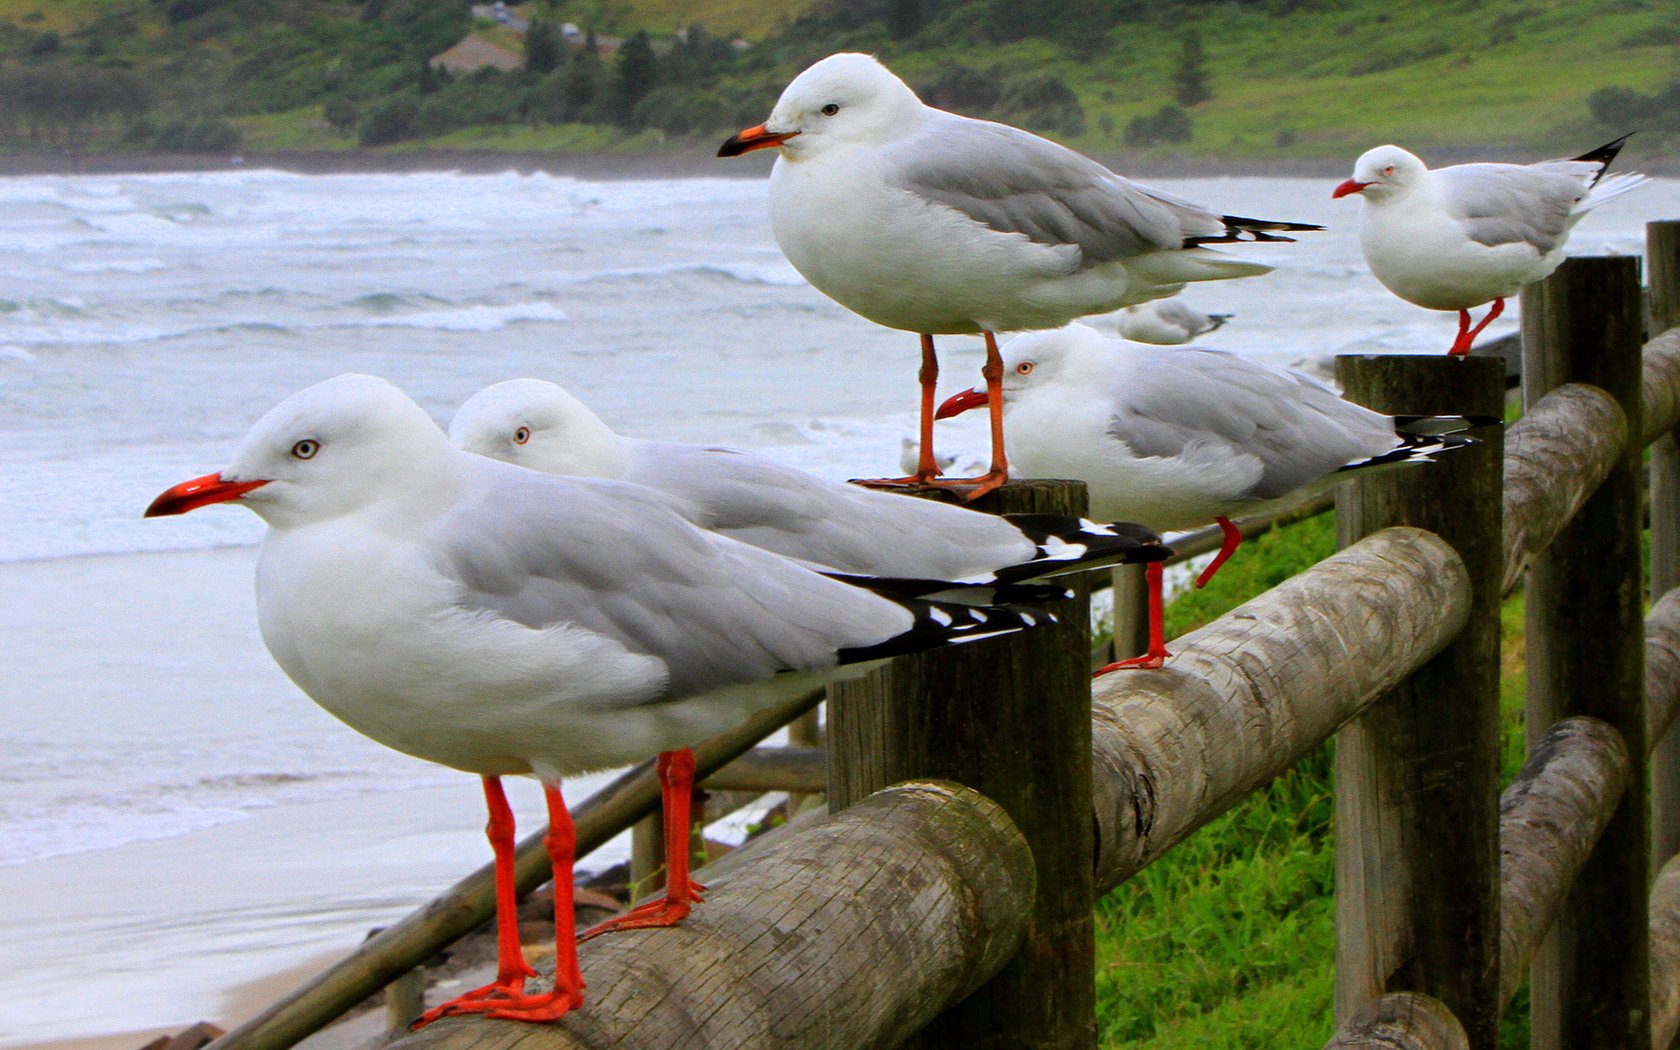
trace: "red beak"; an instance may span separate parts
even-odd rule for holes
[[[982,407],[989,404],[989,395],[985,389],[971,389],[954,395],[941,404],[934,415],[936,420],[948,418],[974,408]]]
[[[267,484],[267,480],[236,482],[224,481],[220,473],[212,473],[177,485],[160,494],[147,509],[144,516],[148,518],[183,514],[203,506],[237,499],[247,492]]]
[[[1332,194],[1332,199],[1337,199],[1352,194],[1362,192],[1370,183],[1362,183],[1350,178],[1337,186]]]
[[[745,129],[722,143],[717,153],[717,157],[734,157],[754,150],[779,146],[788,139],[797,136],[800,132],[770,133],[764,124]]]

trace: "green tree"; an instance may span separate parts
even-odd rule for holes
[[[1172,77],[1175,98],[1182,106],[1192,106],[1212,98],[1208,75],[1205,69],[1203,48],[1198,31],[1187,30],[1182,39],[1179,63]]]
[[[635,124],[635,107],[658,83],[658,65],[647,32],[639,31],[625,41],[618,51],[616,67],[616,79],[615,120],[630,127]]]
[[[564,57],[563,44],[559,29],[554,23],[544,20],[537,20],[530,23],[525,36],[524,44],[525,66],[528,71],[541,75],[551,73],[559,67]]]

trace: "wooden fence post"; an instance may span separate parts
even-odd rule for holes
[[[1640,545],[1640,442],[1631,436],[1616,466],[1545,551],[1532,561],[1525,596],[1528,675],[1526,726],[1531,747],[1561,718],[1584,713],[1616,727],[1634,757],[1647,754],[1644,704],[1642,588]],[[1648,835],[1646,763],[1635,761],[1629,787],[1531,966],[1532,1046],[1538,1050],[1646,1050],[1650,1045],[1649,976],[1647,927]],[[1629,435],[1640,435],[1643,326],[1638,258],[1571,258],[1549,278],[1522,291],[1525,403],[1532,403],[1558,384],[1574,381],[1596,384],[1617,399],[1627,416]]]
[[[1082,584],[1073,599],[1049,605],[1062,622],[1057,626],[906,657],[862,680],[831,687],[828,707],[829,805],[835,814],[882,787],[912,777],[942,777],[973,787],[999,803],[1025,835],[1037,866],[1038,896],[1019,951],[1003,970],[962,1003],[935,1019],[909,1046],[1049,1050],[1087,1050],[1095,1046],[1094,944],[1092,923],[1094,834],[1092,806],[1089,599]],[[1013,482],[977,503],[980,510],[1083,515],[1087,506],[1083,484],[1058,481]]]
[[[1406,989],[1441,999],[1463,1025],[1472,1047],[1494,1046],[1499,1012],[1499,873],[1498,864],[1500,591],[1502,579],[1502,430],[1488,426],[1477,432],[1480,445],[1443,454],[1435,464],[1383,472],[1342,487],[1337,499],[1338,543],[1344,546],[1389,525],[1411,525],[1434,531],[1458,552],[1471,576],[1471,609],[1465,630],[1437,656],[1341,730],[1336,747],[1337,895],[1337,1020],[1343,1024],[1372,997]],[[1349,399],[1388,413],[1502,415],[1505,366],[1495,359],[1430,356],[1340,356],[1337,371]]]
[[[1653,603],[1680,583],[1680,444],[1672,431],[1653,444],[1650,463],[1651,596]],[[1674,729],[1654,743],[1651,777],[1651,870],[1654,875],[1672,857],[1680,853],[1680,729]],[[1680,324],[1680,221],[1651,222],[1647,227],[1647,260],[1648,300],[1652,323],[1649,335],[1654,336]]]

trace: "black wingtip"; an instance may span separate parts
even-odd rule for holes
[[[974,607],[958,604],[909,600],[902,603],[913,615],[912,627],[876,645],[838,650],[837,657],[841,665],[869,662],[1018,632],[1059,622],[1055,614],[1045,609],[1028,606],[1005,605],[986,607]]]
[[[1632,135],[1637,133],[1637,128],[1612,141],[1571,159],[1579,162],[1596,163],[1600,165],[1599,171],[1593,178],[1594,185],[1602,178],[1610,165]]]
[[[1206,244],[1244,242],[1293,242],[1296,238],[1280,235],[1284,232],[1322,232],[1326,227],[1314,224],[1258,219],[1240,216],[1226,215],[1220,217],[1227,229],[1222,235],[1187,238],[1184,243],[1185,248]]]
[[[1070,516],[1043,514],[1006,514],[1005,518],[1035,544],[1037,551],[1031,560],[996,570],[994,577],[1001,582],[1014,582],[1122,564],[1134,564],[1162,561],[1171,556],[1173,550],[1163,543],[1156,532],[1140,524],[1129,522],[1102,523]]]

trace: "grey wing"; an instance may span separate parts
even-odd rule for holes
[[[1115,394],[1116,410],[1107,431],[1142,456],[1199,458],[1252,457],[1259,462],[1258,478],[1244,497],[1252,499],[1275,499],[1350,462],[1388,451],[1398,443],[1391,418],[1351,403],[1298,374],[1261,365],[1225,352],[1194,347],[1149,356],[1147,364],[1132,370]]]
[[[920,197],[951,208],[997,232],[1020,234],[1045,247],[1077,246],[1085,266],[1184,246],[1188,238],[1222,236],[1227,230],[1222,218],[1207,209],[1131,182],[1082,155],[1020,129],[933,110],[925,131],[893,146],[889,155],[892,182]]]
[[[1489,164],[1467,164],[1440,169],[1432,173],[1441,191],[1445,205],[1477,243],[1492,247],[1508,244],[1527,244],[1542,256],[1554,250],[1567,233],[1571,213],[1588,192],[1588,182],[1565,161],[1533,165]]]
[[[753,454],[726,449],[670,443],[638,442],[627,480],[668,493],[700,509],[700,525],[748,544],[814,565],[850,574],[893,577],[957,579],[1030,560],[1036,545],[1005,520],[950,505],[879,492],[824,479]]]
[[[539,629],[571,623],[619,642],[632,652],[660,658],[668,669],[667,699],[680,699],[726,685],[766,679],[781,671],[813,671],[835,666],[838,650],[876,644],[908,628],[913,617],[896,604],[830,579],[778,556],[702,531],[683,518],[673,502],[638,485],[556,477],[511,468],[482,472],[484,490],[437,526],[438,569],[460,585],[460,607]]]

